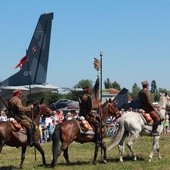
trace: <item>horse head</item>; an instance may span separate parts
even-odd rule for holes
[[[158,105],[159,103],[160,108],[164,108],[165,109],[168,104],[168,101],[164,93],[159,93],[160,95]]]
[[[103,111],[105,107],[107,104],[107,109],[109,116],[115,116],[113,117],[118,118],[122,115],[121,114],[117,107],[117,103],[113,101],[110,99],[108,100],[107,100],[105,104],[103,106]]]
[[[33,108],[34,118],[36,115],[41,116],[48,116],[46,117],[51,116],[53,115],[53,111],[48,107],[47,106],[46,104],[35,104]]]
[[[165,117],[166,109],[166,108],[168,105],[168,101],[164,93],[160,93],[159,102],[158,103],[160,112],[163,116],[164,117]]]
[[[110,102],[111,108],[110,109],[112,110],[111,114],[112,112],[115,117],[116,118],[117,118],[121,117],[121,113],[117,107],[117,101],[112,101]]]

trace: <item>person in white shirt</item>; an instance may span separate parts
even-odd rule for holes
[[[7,118],[6,113],[2,110],[0,114],[0,122],[3,121],[7,121]]]

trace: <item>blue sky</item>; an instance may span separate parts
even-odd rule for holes
[[[91,79],[94,83],[97,76],[97,72],[93,66],[94,57],[99,58],[100,49],[103,53],[103,81],[109,78],[111,82],[117,81],[121,86],[131,90],[134,83],[141,87],[141,81],[146,80],[150,81],[155,80],[158,87],[165,88],[170,90],[170,79],[169,75],[170,71],[170,0],[159,0],[53,0],[49,1],[45,0],[31,0],[27,1],[19,0],[11,1],[1,0],[0,11],[0,22],[1,20],[0,35],[1,39],[0,44],[1,49],[0,54],[1,61],[0,64],[0,80],[3,80],[17,71],[12,69],[24,55],[25,51],[29,44],[39,17],[42,13],[54,12],[54,16],[52,28],[52,32],[47,79],[47,83],[63,87],[72,87],[83,79]]]

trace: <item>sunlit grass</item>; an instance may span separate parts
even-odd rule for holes
[[[70,145],[69,150],[70,161],[72,162],[72,165],[67,165],[62,155],[61,154],[58,160],[58,165],[53,169],[64,170],[90,170],[94,169],[101,170],[105,169],[108,170],[138,170],[170,170],[170,135],[165,136],[161,136],[160,142],[160,146],[162,159],[158,161],[157,155],[155,154],[151,163],[147,163],[148,155],[152,146],[152,137],[139,137],[136,142],[134,148],[138,156],[138,160],[133,162],[131,155],[129,151],[126,146],[124,163],[120,163],[118,157],[118,150],[116,146],[112,151],[107,153],[108,157],[108,163],[104,165],[101,161],[101,150],[99,153],[97,161],[97,166],[92,164],[94,149],[94,144],[90,143],[82,144],[76,143],[74,142]],[[40,153],[36,150],[36,162],[35,159],[35,153],[34,148],[28,147],[25,160],[23,168],[32,170],[33,169],[39,170],[50,169],[49,165],[51,162],[51,142],[41,144],[46,154],[46,158],[48,166],[47,167],[43,167]],[[19,167],[21,151],[21,148],[14,148],[5,146],[2,151],[0,158],[0,169],[18,169]],[[110,139],[105,139],[107,145],[109,140]]]

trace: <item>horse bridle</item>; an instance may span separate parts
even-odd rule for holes
[[[48,108],[47,107],[44,103],[42,107],[42,104],[40,107],[39,105],[40,112],[44,115],[48,115],[48,114],[53,115],[54,112],[50,109]],[[46,114],[47,112],[43,110],[45,109],[46,107],[48,111],[48,109],[52,111],[51,112],[47,114]],[[44,106],[44,107],[43,108],[43,106]],[[41,114],[40,113],[40,115],[41,115]]]
[[[114,106],[116,105],[112,102],[110,103],[109,101],[109,113],[111,116],[114,112],[115,113],[115,117],[118,118],[119,118],[121,114],[120,115],[120,111],[117,109],[118,108]]]

